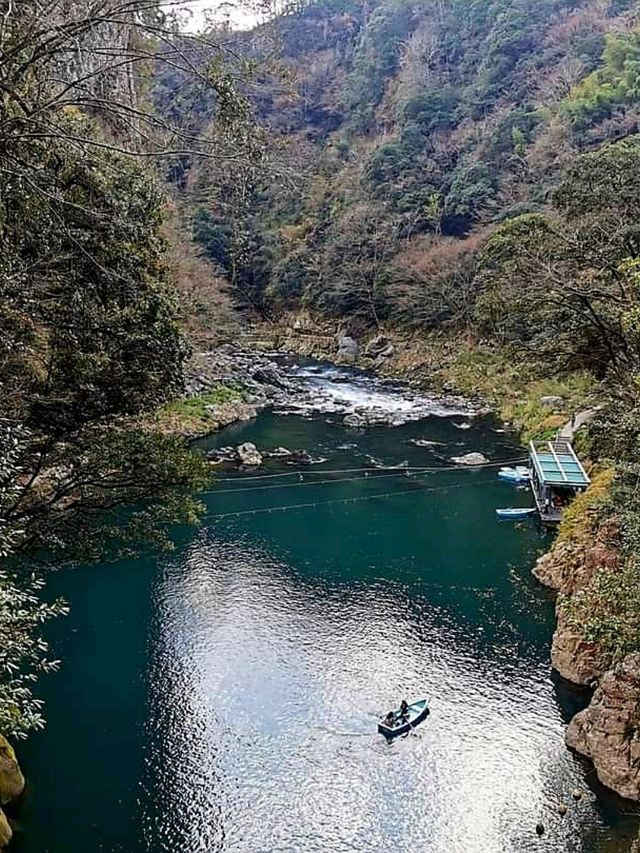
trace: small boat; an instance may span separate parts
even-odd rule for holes
[[[385,723],[386,717],[378,723],[378,732],[384,735],[386,738],[391,739],[399,735],[406,734],[426,719],[430,712],[427,700],[423,699],[409,705],[406,719],[402,718],[399,710],[394,712],[394,723],[391,727]]]
[[[528,483],[530,480],[530,470],[524,466],[517,466],[515,467],[503,467],[498,472],[498,478],[506,482],[518,485]]]
[[[523,520],[534,517],[537,513],[537,509],[533,508],[507,508],[505,509],[496,509],[496,513],[499,519],[516,521],[519,520]]]

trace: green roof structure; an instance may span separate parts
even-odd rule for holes
[[[558,440],[554,442],[549,442],[536,444],[530,442],[530,452],[531,460],[539,481],[543,486],[566,487],[578,489],[585,488],[591,483],[571,444],[567,441]]]

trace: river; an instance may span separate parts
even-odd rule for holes
[[[178,530],[176,551],[170,555],[59,571],[50,580],[48,595],[63,595],[72,605],[71,615],[48,628],[48,637],[64,666],[39,684],[49,725],[20,748],[30,785],[20,816],[15,849],[21,853],[149,853],[406,851],[414,847],[429,853],[488,853],[625,850],[637,824],[632,807],[600,788],[589,765],[566,751],[562,738],[567,720],[588,698],[553,675],[549,662],[554,600],[530,576],[533,561],[550,542],[535,526],[498,523],[494,508],[529,503],[529,495],[497,482],[495,469],[451,469],[450,457],[477,450],[498,462],[522,455],[514,439],[491,417],[468,418],[433,405],[434,415],[398,426],[353,430],[342,424],[343,403],[372,396],[376,406],[407,410],[401,393],[364,378],[313,367],[307,374],[324,405],[296,414],[263,413],[254,421],[229,428],[206,443],[209,448],[252,440],[260,447],[305,449],[324,460],[297,474],[282,459],[255,473],[222,472],[217,487],[205,496],[207,517],[200,531]],[[428,695],[432,714],[414,733],[389,745],[376,732],[377,717],[400,701]],[[556,812],[560,801],[570,805],[566,818]],[[585,793],[577,804],[570,797],[576,787]],[[534,828],[541,820],[547,832],[539,839]]]

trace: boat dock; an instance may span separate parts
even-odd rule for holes
[[[560,522],[564,511],[577,495],[586,489],[590,483],[590,479],[570,443],[567,439],[559,437],[555,441],[543,442],[530,442],[529,449],[531,468],[531,487],[540,517],[543,522],[552,524]]]

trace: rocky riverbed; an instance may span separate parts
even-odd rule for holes
[[[358,429],[379,426],[398,426],[429,417],[460,417],[460,428],[465,428],[473,417],[487,409],[478,401],[470,401],[452,393],[430,394],[421,393],[404,384],[346,367],[299,360],[281,353],[263,353],[226,345],[213,352],[198,353],[193,359],[188,369],[186,391],[188,397],[206,395],[221,385],[239,389],[238,400],[211,407],[211,419],[221,426],[254,417],[257,412],[268,407],[281,414],[296,414],[304,417],[325,414],[333,418],[342,418],[347,426]]]

